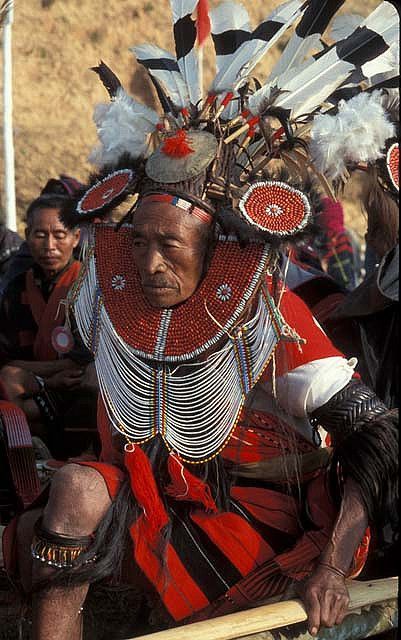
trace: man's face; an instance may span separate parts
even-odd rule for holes
[[[31,221],[30,225],[26,230],[26,239],[33,258],[34,262],[40,266],[47,278],[52,277],[62,270],[68,263],[71,258],[73,250],[77,245],[79,240],[79,230],[70,231],[63,225],[59,218],[59,209],[55,208],[41,208],[33,211],[31,215]]]
[[[138,270],[144,294],[151,306],[158,308],[168,308],[183,302],[194,293],[202,277],[206,245],[204,223],[168,203],[156,203],[150,202],[138,207],[133,219],[133,252],[134,260]]]

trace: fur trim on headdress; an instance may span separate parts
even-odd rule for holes
[[[385,148],[386,140],[394,136],[395,132],[395,127],[390,121],[382,103],[382,97],[381,92],[375,91],[371,94],[362,93],[347,101],[340,101],[337,115],[320,114],[315,117],[311,130],[310,150],[315,167],[322,173],[332,179],[341,178],[346,172],[346,165],[360,162],[371,163],[382,157]]]

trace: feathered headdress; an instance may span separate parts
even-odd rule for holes
[[[103,62],[94,68],[108,91],[111,101],[96,107],[94,117],[100,143],[90,157],[100,170],[97,195],[96,180],[91,182],[91,202],[99,199],[100,208],[85,207],[84,196],[72,214],[75,223],[108,212],[128,193],[144,194],[147,190],[179,194],[216,213],[224,227],[224,214],[267,240],[296,238],[308,228],[312,207],[306,191],[313,176],[332,198],[334,185],[355,165],[382,161],[397,131],[385,105],[385,88],[393,86],[400,71],[395,64],[399,46],[399,18],[396,8],[385,0],[366,18],[347,16],[334,19],[330,33],[326,33],[334,15],[343,2],[339,0],[290,0],[272,11],[256,28],[252,29],[246,9],[231,0],[226,0],[209,12],[206,0],[170,0],[172,7],[175,55],[152,44],[137,45],[131,48],[139,63],[146,68],[158,95],[162,110],[161,115],[129,97],[116,76]],[[290,28],[294,29],[278,61],[262,84],[251,76],[254,67]],[[216,52],[216,74],[207,94],[203,96],[201,64],[203,44],[210,34]],[[276,160],[283,166],[290,177],[284,182],[275,177]],[[392,167],[396,155],[392,146]]]

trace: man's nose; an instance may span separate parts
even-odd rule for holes
[[[146,273],[150,275],[163,272],[166,270],[165,263],[162,255],[157,249],[153,248],[149,248],[146,253],[144,257],[143,267]]]
[[[50,235],[46,236],[45,242],[45,246],[47,250],[51,251],[55,251],[57,242],[53,235],[49,234]]]

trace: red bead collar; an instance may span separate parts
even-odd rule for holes
[[[172,309],[159,310],[150,306],[143,294],[132,256],[132,227],[126,224],[117,232],[109,225],[97,224],[96,229],[95,254],[97,277],[104,305],[116,332],[138,355],[152,359],[168,361],[184,361],[195,357],[214,344],[232,328],[242,313],[247,302],[255,291],[262,275],[266,271],[269,254],[269,246],[254,242],[242,250],[234,239],[219,240],[207,274],[195,293],[184,303]]]

